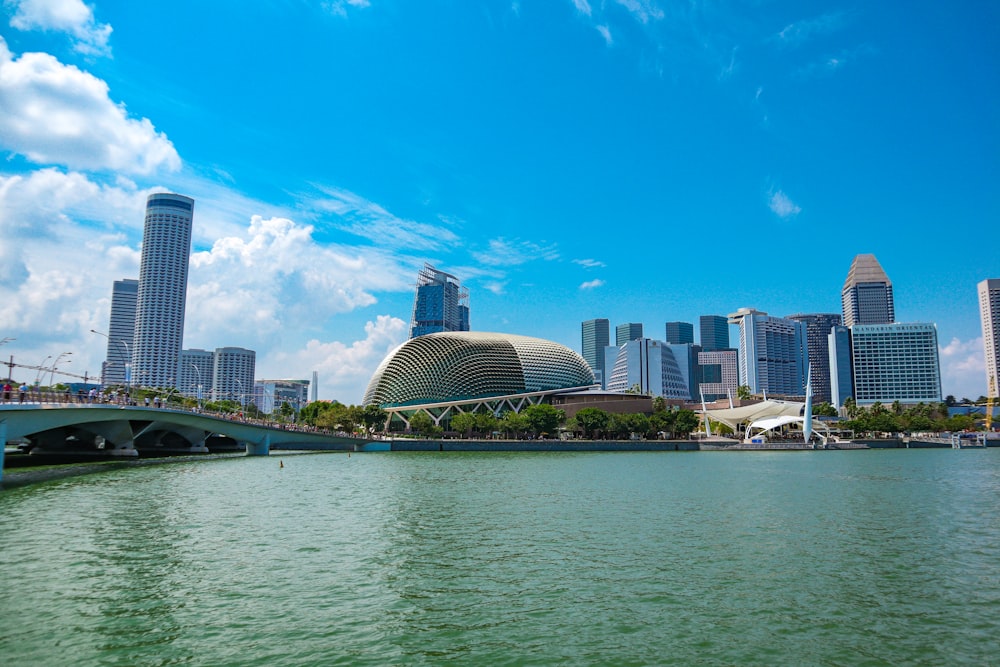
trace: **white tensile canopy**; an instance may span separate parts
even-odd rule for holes
[[[725,424],[737,432],[739,424],[751,422],[771,417],[781,417],[788,416],[801,418],[806,403],[775,400],[766,400],[761,402],[738,407],[702,411],[710,420]]]

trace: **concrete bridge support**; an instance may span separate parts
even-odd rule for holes
[[[248,441],[246,444],[246,456],[269,456],[271,438],[269,434],[265,434],[263,440],[257,443]]]

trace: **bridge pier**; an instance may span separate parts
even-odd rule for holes
[[[246,456],[269,456],[271,438],[269,433],[265,435],[262,441],[258,443],[247,441],[246,446]]]

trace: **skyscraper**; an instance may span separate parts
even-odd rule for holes
[[[661,341],[644,338],[624,342],[617,350],[610,347],[608,353],[612,363],[608,370],[607,391],[626,392],[636,388],[640,393],[672,399],[690,400],[689,383],[680,366],[672,348]]]
[[[237,402],[242,406],[252,400],[252,394],[254,386],[255,364],[255,351],[237,347],[224,347],[215,349],[214,356],[212,400],[229,400]]]
[[[202,349],[186,349],[181,352],[176,386],[181,393],[200,400],[212,397],[215,359],[214,352]]]
[[[898,400],[902,403],[941,402],[941,384],[936,329],[933,323],[896,323],[874,325],[856,325],[851,327],[854,391],[854,397],[857,404],[890,403]]]
[[[831,404],[837,407],[842,407],[847,398],[853,397],[852,359],[850,341],[850,330],[843,326],[833,326],[827,338],[830,375]]]
[[[844,325],[850,327],[856,324],[887,324],[895,321],[892,283],[873,254],[859,254],[853,260],[842,291],[842,301]]]
[[[175,386],[178,375],[180,353],[182,346],[194,200],[178,194],[160,193],[148,196],[144,228],[136,309],[132,363],[133,384],[155,387]]]
[[[633,340],[638,340],[643,338],[643,325],[640,323],[626,323],[617,325],[616,330],[616,346],[620,347],[627,342]]]
[[[693,324],[685,322],[676,321],[674,322],[667,322],[665,326],[666,342],[672,344],[694,344],[694,331]]]
[[[411,326],[411,338],[431,333],[470,330],[469,291],[462,287],[458,279],[453,275],[437,270],[426,262],[418,277]]]
[[[138,279],[123,279],[114,282],[113,287],[107,345],[106,360],[104,367],[103,382],[107,385],[124,385],[131,380],[127,371],[131,369],[131,353],[134,346],[134,336],[138,287]]]
[[[581,325],[581,355],[594,372],[596,381],[603,384],[605,367],[604,350],[610,343],[610,334],[609,319],[599,319],[584,321]]]
[[[841,316],[837,314],[790,314],[787,319],[798,321],[806,324],[807,346],[808,358],[812,381],[813,396],[816,402],[831,402],[832,398],[831,385],[831,370],[828,337],[833,327],[841,325]]]
[[[722,350],[730,347],[729,325],[726,317],[715,315],[704,315],[700,317],[700,345],[704,351]]]
[[[984,345],[985,368],[987,377],[987,396],[997,397],[1000,393],[1000,279],[986,279],[977,284]]]
[[[740,381],[749,387],[752,393],[764,393],[791,396],[804,396],[806,380],[806,324],[789,319],[768,316],[766,312],[743,308],[729,316],[729,323],[740,325]]]

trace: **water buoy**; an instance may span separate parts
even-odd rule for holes
[[[283,461],[279,460],[279,468],[282,468],[283,470]]]

